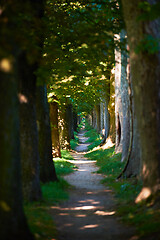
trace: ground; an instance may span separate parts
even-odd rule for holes
[[[98,169],[95,164],[96,161],[87,160],[84,156],[84,152],[87,151],[87,143],[85,143],[86,139],[84,136],[84,132],[79,133],[79,138],[80,142],[76,149],[77,152],[71,153],[75,160],[71,160],[79,169],[73,173],[64,177],[73,187],[69,192],[70,196],[69,200],[64,202],[59,205],[52,208],[52,213],[57,226],[58,234],[58,240],[100,240],[137,240],[138,238],[135,233],[134,229],[128,226],[123,225],[120,221],[118,216],[116,216],[116,204],[112,190],[100,183],[101,179],[103,179],[103,175],[95,173]]]

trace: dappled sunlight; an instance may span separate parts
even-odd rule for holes
[[[12,63],[10,59],[5,58],[1,60],[0,63],[0,71],[7,73],[11,72],[12,70]]]
[[[57,209],[63,211],[74,211],[85,210],[83,211],[88,210],[92,210],[98,208],[96,206],[92,206],[86,205],[87,206],[73,207],[68,208],[70,207],[66,208],[68,207],[64,208],[66,207],[63,208],[63,207],[52,206],[51,209]]]
[[[24,95],[20,93],[18,95],[19,101],[21,104],[24,103],[28,103],[28,98]]]
[[[85,200],[81,201],[83,200],[77,202],[81,203],[84,203],[89,202],[93,204],[100,204],[100,201],[96,201],[93,199],[88,199],[90,200]]]
[[[63,216],[68,216],[70,214],[66,213],[61,213],[58,215]]]
[[[115,214],[117,212],[113,211],[109,212],[101,211],[96,211],[95,214],[101,216],[111,216]]]
[[[138,203],[142,201],[147,199],[147,198],[151,196],[151,192],[152,193],[150,188],[144,187],[143,187],[141,191],[137,197],[135,201],[135,203]]]
[[[88,215],[84,214],[76,214],[75,217],[82,218],[86,217]]]
[[[66,160],[69,162],[75,164],[85,164],[92,163],[96,163],[96,160],[80,160],[76,159],[78,160]],[[79,168],[77,171],[81,171]]]
[[[82,230],[90,228],[96,228],[100,226],[98,224],[94,224],[92,225],[86,225],[80,228]]]
[[[63,225],[65,226],[63,227],[72,227],[74,225],[71,223],[67,223]]]

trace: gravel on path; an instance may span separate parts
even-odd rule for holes
[[[84,136],[84,132],[79,134],[80,143],[77,147],[77,152],[71,154],[75,160],[71,160],[79,169],[73,173],[69,175],[65,176],[65,178],[73,187],[69,192],[70,198],[66,201],[57,206],[52,207],[52,214],[57,227],[58,233],[58,240],[138,240],[138,236],[135,235],[135,231],[131,227],[125,226],[121,223],[120,224],[119,218],[116,214],[115,205],[115,201],[111,190],[99,182],[104,178],[101,174],[97,174],[96,172],[98,169],[95,164],[95,161],[87,160],[84,156],[83,152],[87,151],[87,146],[90,145],[85,143],[86,139]]]

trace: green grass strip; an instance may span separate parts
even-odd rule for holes
[[[53,218],[49,213],[51,206],[55,206],[56,205],[60,202],[68,199],[68,194],[67,190],[71,187],[62,177],[63,175],[68,174],[74,171],[75,167],[72,163],[68,162],[68,160],[73,160],[73,158],[68,151],[64,150],[63,152],[62,150],[62,158],[60,158],[54,159],[56,171],[59,181],[57,182],[52,182],[44,184],[42,184],[42,191],[43,197],[42,201],[38,202],[29,203],[25,203],[24,209],[28,222],[31,231],[34,235],[36,240],[46,240],[57,239],[57,233]]]
[[[97,160],[97,164],[99,167],[99,173],[103,173],[106,177],[102,181],[106,186],[110,186],[114,191],[117,202],[117,213],[121,219],[121,220],[130,225],[135,226],[140,237],[143,239],[148,236],[155,236],[151,239],[160,239],[156,237],[160,236],[160,228],[159,230],[160,222],[160,210],[146,205],[147,203],[135,204],[135,199],[140,191],[142,186],[142,182],[134,178],[118,180],[117,182],[116,177],[119,175],[123,168],[125,163],[121,163],[121,154],[114,154],[114,147],[111,148],[105,150],[101,149],[87,153],[85,156],[90,159]]]

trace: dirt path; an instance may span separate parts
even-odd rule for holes
[[[74,186],[72,190],[70,190],[70,196],[69,200],[52,209],[53,213],[54,219],[56,223],[58,231],[58,240],[135,240],[139,239],[134,235],[133,229],[127,227],[121,224],[118,220],[115,210],[115,203],[113,197],[112,191],[110,190],[100,183],[100,180],[104,177],[101,175],[94,172],[97,171],[97,167],[95,165],[95,161],[91,161],[86,159],[83,154],[87,149],[86,139],[84,136],[83,132],[79,134],[80,143],[77,147],[77,153],[72,154],[75,160],[71,161],[78,167],[78,170],[71,174],[65,177],[65,178],[70,184]]]

